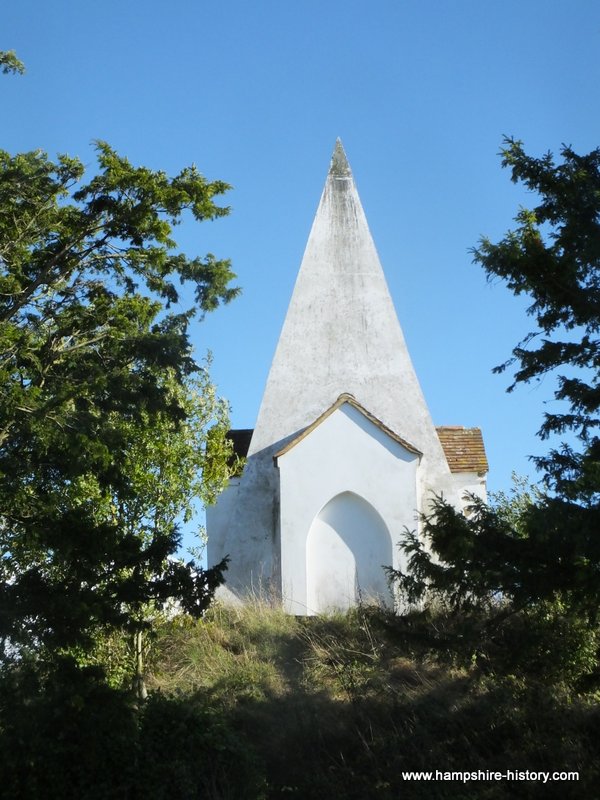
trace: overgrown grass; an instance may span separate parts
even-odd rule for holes
[[[238,608],[214,607],[202,622],[175,619],[161,627],[153,648],[149,687],[164,694],[181,696],[218,714],[224,726],[233,731],[264,772],[267,797],[332,798],[484,798],[597,798],[600,775],[600,717],[594,693],[580,691],[573,683],[549,680],[551,669],[537,678],[509,662],[496,672],[460,650],[444,651],[444,643],[453,633],[450,620],[418,618],[399,620],[373,608],[330,617],[294,618],[261,602]],[[578,783],[482,782],[465,785],[454,782],[407,782],[401,772],[412,770],[473,771],[577,770],[581,774]]]
[[[188,617],[178,617],[158,630],[158,638],[153,646],[149,687],[169,693],[174,692],[196,693],[201,690],[206,696],[224,706],[234,705],[247,698],[262,699],[284,694],[287,688],[281,659],[286,657],[286,649],[295,641],[296,623],[294,618],[260,603],[241,608],[226,608],[216,605],[203,620],[195,621]]]

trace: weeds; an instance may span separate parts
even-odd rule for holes
[[[578,695],[572,683],[548,682],[549,668],[538,681],[531,673],[543,649],[536,644],[532,669],[514,672],[514,664],[506,659],[493,662],[492,650],[484,668],[468,656],[472,644],[466,641],[462,654],[446,645],[460,641],[459,622],[434,613],[398,618],[379,609],[364,608],[332,616],[296,618],[258,601],[240,608],[215,606],[200,623],[174,619],[162,627],[156,640],[149,686],[166,694],[176,693],[217,712],[223,726],[236,733],[266,777],[266,798],[294,797],[315,800],[343,797],[349,800],[391,800],[401,796],[415,798],[478,797],[490,800],[507,797],[593,797],[600,766],[595,742],[600,735],[600,718],[594,694]],[[412,782],[409,788],[402,778],[403,770],[552,769],[580,769],[581,779],[577,785],[558,784],[542,789],[533,785],[478,784],[466,795],[461,785]],[[565,652],[572,643],[568,636],[562,645]]]

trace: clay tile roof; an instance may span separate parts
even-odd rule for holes
[[[472,472],[483,473],[489,470],[482,434],[480,428],[465,428],[461,426],[443,426],[436,429],[451,472]],[[242,458],[246,457],[253,432],[253,429],[229,430],[227,437],[233,441],[234,454]]]
[[[484,473],[489,470],[482,434],[480,428],[465,428],[461,426],[443,426],[436,429],[451,472],[469,472]]]

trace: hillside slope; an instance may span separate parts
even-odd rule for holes
[[[466,645],[462,651],[445,648],[444,641],[456,643],[448,620],[418,617],[402,620],[368,608],[343,616],[293,618],[259,603],[241,609],[215,607],[204,621],[194,623],[180,617],[162,628],[152,650],[149,688],[212,712],[264,777],[264,797],[275,798],[291,796],[307,800],[343,797],[357,800],[409,798],[596,798],[600,769],[600,714],[594,693],[552,676],[552,670],[537,669],[531,655],[524,669],[502,657],[494,669]],[[521,772],[520,780],[410,780],[405,771],[434,771],[445,772]],[[524,780],[534,772],[576,771],[578,780]]]

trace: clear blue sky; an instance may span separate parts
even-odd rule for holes
[[[15,49],[27,65],[27,76],[2,80],[0,147],[13,152],[38,148],[77,155],[93,165],[92,140],[105,139],[134,162],[174,172],[193,161],[208,178],[230,182],[231,217],[214,223],[182,225],[177,234],[188,254],[212,253],[232,258],[244,295],[199,325],[193,337],[199,354],[210,348],[214,355],[213,377],[231,405],[233,427],[253,427],[272,357],[337,136],[342,137],[416,369],[436,424],[461,424],[483,428],[490,463],[489,488],[507,489],[511,471],[534,474],[526,456],[546,450],[535,435],[552,395],[552,381],[506,394],[507,377],[490,374],[528,329],[524,302],[514,299],[500,283],[489,285],[468,252],[484,233],[496,240],[509,228],[519,205],[533,202],[500,167],[498,152],[504,133],[523,139],[529,153],[539,155],[567,143],[584,153],[600,145],[600,5],[594,0],[289,0],[171,0],[108,0],[93,2],[21,0],[0,11],[0,49]]]

